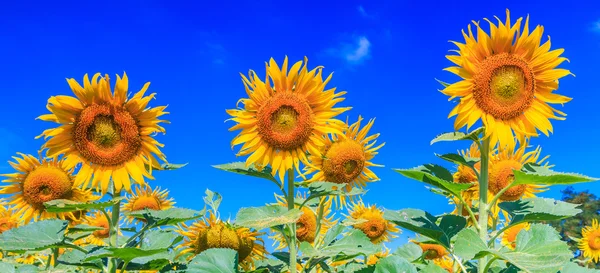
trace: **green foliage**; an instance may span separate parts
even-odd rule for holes
[[[432,144],[443,141],[454,141],[465,140],[478,141],[479,139],[479,135],[484,132],[484,129],[485,128],[481,127],[474,130],[469,133],[458,132],[454,132],[444,133],[436,137],[432,140],[430,144]]]
[[[277,184],[279,183],[273,176],[271,173],[272,171],[270,167],[264,167],[260,172],[257,168],[252,165],[247,168],[245,162],[234,162],[230,163],[218,165],[214,165],[213,167],[224,171],[245,175],[266,179],[273,182]]]
[[[405,210],[394,211],[386,210],[384,214],[385,219],[394,223],[401,227],[423,235],[444,246],[450,247],[451,238],[466,226],[466,220],[464,217],[453,215],[444,215],[440,217],[436,217],[424,211],[415,209],[403,209]]]
[[[217,272],[224,273],[240,273],[237,267],[238,259],[238,254],[236,251],[229,249],[210,249],[203,252],[198,255],[188,264],[186,272],[193,273],[213,273]]]
[[[204,216],[205,212],[205,208],[201,211],[197,211],[183,208],[176,208],[174,207],[169,209],[163,210],[151,210],[147,209],[130,213],[127,215],[141,219],[145,219],[149,226],[154,227],[173,225],[191,220],[197,219]]]
[[[118,203],[124,199],[124,197],[118,197],[107,201],[103,201],[88,203],[83,203],[69,200],[61,199],[49,201],[45,203],[46,211],[53,213],[68,212],[72,212],[86,210],[94,210],[105,209],[113,206]]]
[[[286,224],[295,223],[303,213],[300,210],[296,209],[289,210],[285,207],[278,205],[269,205],[267,206],[259,207],[243,208],[238,211],[236,218],[236,224],[260,230]]]
[[[454,183],[452,173],[445,168],[441,166],[432,164],[427,164],[411,169],[396,169],[394,170],[409,178],[431,185],[459,197],[460,192],[470,188],[473,184],[463,183]]]
[[[527,199],[524,199],[512,202],[504,202],[499,204],[500,209],[501,208],[512,216],[510,226],[525,222],[532,222],[558,220],[568,218],[578,214],[582,211],[576,207],[577,205],[572,204],[547,198],[531,198]]]
[[[44,221],[40,221],[16,228],[14,228],[0,234],[0,249],[4,251],[19,252],[35,250],[40,250],[65,245],[65,233],[68,223],[67,221],[57,220],[46,220]]]
[[[596,181],[598,179],[579,174],[569,173],[563,173],[554,171],[547,167],[538,165],[533,163],[528,163],[520,170],[514,170],[514,177],[516,185],[529,184],[562,185]]]

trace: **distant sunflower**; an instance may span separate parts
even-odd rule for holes
[[[530,224],[528,223],[522,223],[511,227],[504,231],[502,239],[502,244],[510,249],[515,249],[517,236],[522,230],[529,230],[530,228]]]
[[[47,260],[47,254],[35,253],[24,253],[16,258],[15,261],[20,264],[29,264],[27,265],[44,264]]]
[[[394,223],[390,222],[383,218],[383,211],[375,206],[376,205],[367,206],[360,200],[350,206],[348,210],[349,212],[348,219],[365,221],[364,222],[353,225],[353,228],[360,230],[374,243],[378,243],[390,241],[391,238],[397,238],[395,234],[400,231]]]
[[[296,223],[296,236],[298,243],[305,242],[312,244],[314,244],[318,234],[323,235],[339,221],[334,219],[335,215],[331,208],[332,204],[331,199],[323,198],[320,205],[322,206],[322,217],[319,230],[317,230],[318,222],[317,224],[318,207],[311,207],[306,205],[301,208],[302,214]],[[286,248],[287,244],[285,239],[281,233],[277,232],[271,236],[277,246],[274,250],[280,250]],[[276,195],[277,204],[282,206],[287,207],[287,202],[284,197]],[[296,204],[295,208],[299,208],[299,204]],[[299,194],[298,198],[303,198]]]
[[[143,186],[138,186],[135,190],[131,196],[129,196],[126,202],[123,206],[123,212],[128,213],[142,210],[146,209],[155,210],[165,210],[171,208],[175,203],[172,198],[168,198],[168,190],[161,190],[159,186],[153,189],[146,185]],[[135,221],[139,221],[133,217],[129,216],[128,219],[129,222]]]
[[[367,135],[374,122],[372,118],[365,126],[361,128],[362,117],[359,116],[358,121],[350,125],[347,120],[347,129],[343,131],[344,136],[332,135],[331,137],[325,136],[318,154],[312,153],[309,158],[310,164],[305,167],[305,175],[315,174],[307,182],[315,182],[322,181],[338,183],[346,183],[345,190],[348,191],[355,187],[361,188],[365,187],[367,182],[374,182],[380,179],[368,167],[384,167],[373,163],[371,161],[385,143],[375,146],[379,134]],[[345,196],[340,196],[340,202],[343,206],[346,200]],[[355,197],[350,200],[355,201]]]
[[[8,209],[3,205],[0,205],[0,234],[11,229],[15,228],[19,226],[21,222],[18,216],[12,210]]]
[[[457,166],[457,171],[453,174],[454,182],[459,183],[478,183],[478,174],[471,168],[467,166],[461,164]],[[475,159],[480,159],[481,153],[476,143],[472,143],[468,150],[460,150],[459,153],[461,156]],[[476,162],[474,166],[478,173],[480,170],[480,162]]]
[[[421,242],[417,242],[413,241],[414,243],[418,244],[421,248],[423,252],[423,257],[426,259],[431,260],[443,258],[445,256],[449,254],[445,247],[441,245],[437,244]]]
[[[490,159],[489,180],[489,191],[495,195],[514,181],[514,175],[513,170],[520,170],[527,163],[535,163],[541,165],[547,160],[548,156],[540,159],[541,149],[539,146],[534,151],[525,152],[529,142],[524,141],[518,149],[511,147],[503,149],[499,149],[497,153]],[[546,190],[545,186],[530,184],[524,184],[511,187],[500,196],[500,200],[505,201],[514,201],[523,198],[527,198],[534,197],[536,193],[542,192]],[[544,163],[546,167],[549,167],[548,163]]]
[[[257,259],[263,258],[266,254],[263,241],[259,236],[263,234],[247,228],[233,225],[227,222],[224,222],[219,219],[211,212],[208,218],[197,221],[190,225],[185,224],[181,224],[176,231],[184,237],[184,242],[177,247],[182,249],[180,254],[191,254],[190,258],[208,249],[217,248],[227,248],[232,249],[238,252],[239,264],[244,268],[250,268]]]
[[[2,175],[8,178],[2,181],[9,184],[1,187],[0,188],[0,194],[12,194],[9,198],[9,204],[13,206],[14,213],[19,216],[24,223],[28,222],[53,218],[67,219],[76,218],[77,213],[71,212],[53,213],[46,211],[44,203],[52,200],[63,199],[85,203],[86,202],[97,200],[99,198],[93,195],[90,190],[82,190],[75,185],[72,174],[73,170],[67,167],[66,160],[39,158],[29,155],[18,153],[21,157],[12,157],[16,162],[8,162],[18,172]]]
[[[102,228],[93,232],[93,233],[88,236],[78,240],[75,244],[84,245],[88,245],[88,244],[100,246],[105,246],[109,244],[106,241],[106,239],[109,238],[110,234],[109,224],[108,220],[104,214],[100,211],[96,211],[86,218],[85,224],[93,227]],[[110,215],[110,211],[108,214]]]
[[[454,273],[454,260],[448,256],[443,256],[445,257],[438,258],[433,260],[434,264],[435,264],[444,269],[450,273]]]
[[[598,223],[598,219],[592,219],[592,226],[587,226],[582,229],[582,237],[578,244],[578,247],[582,252],[583,257],[591,259],[594,263],[598,263],[600,260],[600,224]]]
[[[249,97],[239,100],[245,107],[226,111],[237,124],[229,131],[242,130],[232,141],[232,146],[243,144],[237,156],[251,155],[246,160],[246,166],[253,164],[260,169],[267,164],[271,166],[273,176],[278,173],[282,182],[286,171],[294,167],[300,172],[299,162],[308,163],[306,152],[313,154],[319,154],[318,147],[323,144],[323,136],[330,133],[341,134],[345,123],[333,118],[351,108],[334,108],[335,104],[345,99],[341,97],[347,92],[335,93],[335,88],[325,90],[325,86],[330,81],[332,74],[326,80],[322,79],[322,65],[310,71],[307,70],[307,58],[294,64],[288,72],[288,58],[285,57],[281,70],[272,57],[266,67],[266,74],[265,81],[260,80],[252,69],[249,73],[249,79],[242,74],[242,79]]]
[[[79,163],[83,163],[75,181],[76,185],[91,185],[106,193],[111,179],[117,192],[123,188],[127,191],[131,191],[131,179],[138,184],[145,184],[144,177],[151,178],[151,169],[161,167],[156,158],[166,161],[164,154],[157,148],[164,146],[153,139],[153,134],[166,131],[159,124],[167,121],[158,118],[166,113],[166,106],[147,108],[148,103],[156,94],[144,96],[150,83],[146,83],[140,91],[128,99],[128,79],[125,73],[121,79],[118,75],[114,91],[111,91],[108,74],[102,78],[98,72],[92,78],[91,83],[86,73],[83,80],[83,87],[74,79],[66,79],[76,97],[66,96],[54,96],[49,99],[47,107],[52,114],[41,115],[38,119],[60,123],[59,127],[45,130],[39,137],[51,138],[42,146],[48,149],[48,157],[65,153],[67,167],[72,168]]]
[[[371,255],[367,257],[367,261],[366,264],[369,265],[375,265],[381,259],[390,256],[390,250],[386,248],[385,249],[381,251]]]
[[[490,138],[492,147],[499,142],[501,146],[513,146],[515,138],[523,140],[525,136],[538,136],[537,129],[547,135],[553,130],[549,119],[563,120],[566,114],[553,108],[549,104],[564,104],[572,99],[552,92],[558,88],[558,80],[570,74],[569,70],[555,68],[567,59],[560,56],[564,50],[560,49],[550,51],[550,39],[540,46],[544,28],[538,25],[530,34],[529,29],[529,17],[527,17],[522,32],[521,27],[522,17],[511,25],[510,14],[507,8],[505,24],[498,19],[498,26],[486,19],[490,23],[491,35],[487,34],[478,23],[473,22],[477,29],[477,38],[471,30],[471,25],[468,26],[468,35],[463,31],[465,43],[453,42],[459,49],[454,51],[459,55],[448,55],[447,58],[456,65],[444,69],[459,76],[462,80],[446,87],[441,91],[452,99],[459,97],[461,102],[451,111],[449,117],[457,116],[454,126],[457,130],[465,126],[470,127],[480,119],[486,128],[485,136]]]

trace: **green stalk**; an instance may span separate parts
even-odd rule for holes
[[[290,257],[289,260],[290,273],[297,273],[296,266],[297,261],[296,238],[296,222],[289,224],[290,230],[290,239],[288,244]],[[293,210],[295,207],[295,193],[294,176],[294,172],[293,168],[287,171],[287,183],[288,189],[287,198],[288,210]]]
[[[488,242],[488,197],[487,193],[488,191],[488,178],[489,172],[488,172],[490,144],[489,137],[482,141],[481,149],[481,168],[479,180],[479,233],[480,237],[483,242]],[[487,257],[483,257],[479,259],[478,268],[478,273],[486,273],[485,268],[487,261]]]
[[[113,205],[112,210],[112,216],[110,222],[110,232],[109,245],[112,247],[118,247],[119,222],[120,212],[120,201]],[[109,273],[117,273],[118,261],[116,258],[110,258],[108,261],[108,269]],[[114,191],[115,193],[112,198],[118,198],[120,195],[120,191]]]

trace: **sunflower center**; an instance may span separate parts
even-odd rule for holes
[[[316,228],[317,222],[316,215],[309,208],[303,207],[302,209],[303,213],[298,220],[296,224],[296,235],[297,239],[301,242],[306,242],[313,243],[316,236]]]
[[[102,228],[104,229],[94,231],[93,234],[95,237],[103,239],[109,237],[109,233],[110,233],[108,222],[106,220],[102,220],[104,221],[101,221],[94,226]]]
[[[232,249],[238,251],[240,247],[240,240],[236,232],[232,229],[228,227],[223,224],[219,224],[210,227],[206,232],[201,232],[198,241],[198,247],[197,251],[199,253],[207,249],[216,248],[227,248]]]
[[[442,257],[442,255],[435,249],[428,249],[424,254],[425,259],[436,259]]]
[[[306,143],[312,134],[313,125],[313,113],[312,109],[305,99],[293,93],[282,93],[269,98],[259,109],[257,113],[257,122],[258,132],[264,141],[274,148],[282,150],[292,150],[300,147]]]
[[[596,231],[595,233],[591,234],[590,239],[589,237],[588,243],[589,247],[593,250],[600,251],[600,231]]]
[[[503,53],[488,57],[479,64],[478,71],[474,76],[474,87],[473,96],[478,107],[486,113],[498,119],[505,120],[509,120],[519,116],[527,109],[529,108],[533,100],[536,88],[534,74],[532,70],[524,60],[513,54]]]
[[[139,128],[136,121],[127,110],[121,107],[110,106],[108,105],[92,104],[84,109],[75,120],[73,133],[74,145],[78,152],[87,160],[93,164],[105,166],[113,166],[120,165],[130,160],[136,156],[141,148],[142,144]]]
[[[72,193],[73,182],[68,173],[59,168],[48,166],[40,166],[28,173],[22,184],[22,190],[25,201],[37,209],[43,209],[45,202],[58,199],[68,199]]]
[[[374,240],[378,239],[379,238],[385,234],[386,228],[385,220],[377,218],[373,218],[375,219],[370,219],[366,222],[355,225],[355,229],[356,228],[362,231],[366,234],[369,239]]]
[[[323,162],[322,170],[327,181],[337,183],[349,183],[353,181],[362,173],[366,159],[362,145],[353,140],[344,140],[342,141],[333,143],[326,153]]]
[[[513,170],[520,170],[522,166],[518,161],[514,160],[503,160],[496,163],[493,167],[489,174],[489,189],[492,193],[496,194],[506,187],[514,181],[514,175]],[[526,189],[526,185],[519,185],[511,187],[507,190],[501,195],[500,200],[507,201],[514,201],[520,199],[524,194]]]
[[[161,208],[160,203],[154,197],[150,196],[139,196],[137,200],[133,203],[132,208],[133,211],[137,211],[146,209],[155,210],[160,210]]]

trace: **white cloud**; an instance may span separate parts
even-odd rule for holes
[[[598,32],[600,32],[600,20],[596,21],[593,25],[592,30]]]
[[[359,5],[357,8],[358,11],[361,16],[365,18],[373,19],[376,17],[373,15],[368,13],[362,5]]]
[[[360,62],[365,59],[369,57],[370,57],[370,48],[371,44],[369,40],[364,36],[360,36],[357,41],[357,42],[353,47],[353,48],[349,50],[344,52],[344,56],[347,61],[355,63]]]

